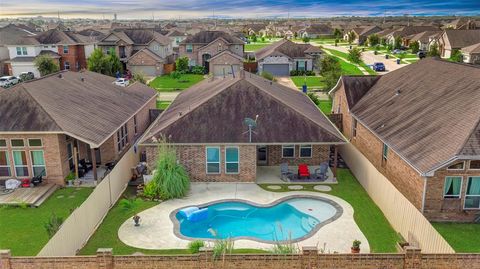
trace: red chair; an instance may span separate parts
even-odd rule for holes
[[[298,174],[299,178],[306,177],[306,178],[310,178],[310,174],[308,166],[305,164],[300,164],[298,167]]]
[[[30,181],[29,179],[25,179],[21,180],[21,187],[25,188],[29,188],[31,186]]]

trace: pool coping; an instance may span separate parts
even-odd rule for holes
[[[328,198],[309,195],[303,195],[298,194],[294,195],[291,195],[280,198],[268,204],[262,204],[243,199],[221,199],[201,204],[184,206],[174,210],[169,215],[170,219],[173,223],[173,232],[178,238],[191,241],[198,240],[213,242],[219,239],[207,238],[197,238],[185,236],[180,233],[180,224],[175,215],[182,209],[193,206],[201,208],[202,207],[206,207],[210,205],[225,202],[241,202],[258,207],[271,207],[287,200],[298,198],[308,198],[322,201],[327,203],[334,207],[337,211],[332,217],[316,225],[310,232],[303,236],[296,239],[272,241],[259,239],[254,237],[244,236],[232,238],[233,241],[240,240],[249,240],[261,243],[269,244],[288,243],[297,243],[312,237],[316,233],[324,226],[333,222],[341,217],[344,211],[342,206],[336,202]]]

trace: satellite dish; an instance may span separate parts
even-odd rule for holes
[[[258,116],[257,114],[254,121],[252,118],[248,118],[248,117],[244,119],[243,123],[248,127],[248,129],[247,131],[242,134],[244,134],[248,133],[249,135],[249,141],[251,144],[252,140],[252,133],[257,133],[252,130],[255,129],[257,126],[257,122]]]

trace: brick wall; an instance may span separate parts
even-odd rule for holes
[[[58,53],[61,57],[60,60],[60,69],[64,71],[64,64],[65,62],[69,62],[71,71],[79,71],[83,68],[87,68],[87,63],[86,61],[84,45],[68,45],[68,53],[64,53],[63,47],[65,46],[59,44],[58,49]],[[78,63],[78,69],[77,66],[77,61]]]
[[[199,254],[187,255],[161,255],[149,256],[143,255],[121,256],[114,256],[111,249],[99,249],[96,256],[54,257],[12,257],[9,250],[0,250],[0,269],[36,269],[65,268],[88,269],[146,269],[150,268],[163,269],[179,268],[186,269],[224,269],[228,268],[245,269],[257,268],[268,269],[306,269],[321,268],[325,269],[344,268],[375,269],[381,268],[396,269],[461,269],[465,268],[474,269],[480,269],[480,254],[423,254],[419,249],[407,248],[403,253],[387,254],[319,254],[315,247],[304,247],[301,254],[276,255],[272,254],[238,254],[226,255],[220,259],[213,261],[211,249],[203,249]]]
[[[330,146],[326,145],[312,145],[312,158],[299,158],[300,150],[300,146],[298,145],[295,146],[295,158],[282,158],[282,145],[268,145],[267,148],[267,164],[272,166],[279,165],[282,163],[287,163],[290,165],[297,165],[301,163],[304,163],[308,165],[320,165],[320,163],[329,161]]]

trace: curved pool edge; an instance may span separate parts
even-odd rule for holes
[[[229,202],[239,202],[248,204],[257,207],[272,207],[288,200],[301,198],[305,198],[317,200],[327,203],[336,209],[336,213],[328,219],[318,224],[309,232],[305,235],[295,239],[287,240],[280,240],[273,242],[269,240],[264,240],[248,236],[241,236],[232,238],[234,241],[239,240],[249,240],[261,243],[270,244],[272,245],[278,243],[297,243],[306,240],[314,235],[323,227],[333,222],[338,219],[343,215],[344,211],[342,206],[336,202],[328,198],[305,194],[296,194],[294,195],[285,196],[266,204],[258,203],[244,199],[220,199],[201,204],[194,204],[180,207],[176,209],[169,214],[169,217],[173,224],[173,232],[175,236],[181,239],[190,241],[199,240],[210,242],[216,241],[218,239],[206,238],[195,238],[186,236],[180,233],[180,224],[176,216],[176,215],[181,209],[193,206],[199,207],[207,207],[214,204]]]

